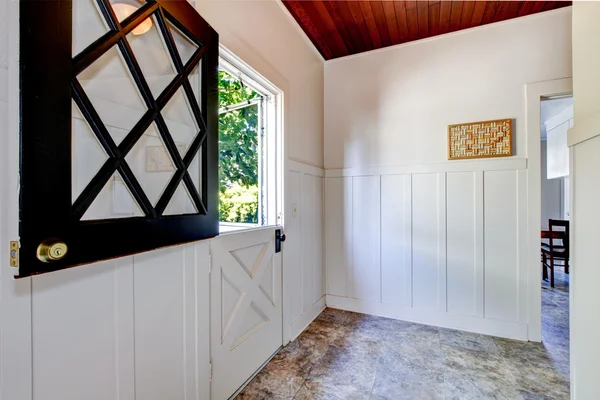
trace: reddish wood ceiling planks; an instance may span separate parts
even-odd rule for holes
[[[571,5],[571,1],[461,1],[453,0],[431,1],[409,1],[373,0],[353,1],[283,0],[283,3],[326,60],[425,38],[500,21],[564,7]]]

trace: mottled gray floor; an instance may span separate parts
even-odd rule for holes
[[[545,346],[553,360],[559,365],[563,365],[568,379],[569,353],[569,275],[565,274],[562,268],[557,267],[555,270],[555,287],[551,289],[549,281],[542,281],[542,339]]]
[[[568,334],[568,281],[565,275],[557,272],[556,288],[552,289],[543,284],[543,330],[544,344],[521,342],[331,309],[326,309],[298,338],[283,349],[248,385],[236,399],[308,399],[331,400],[362,399],[380,400],[405,399],[527,399],[569,399]]]

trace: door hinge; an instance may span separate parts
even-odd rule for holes
[[[18,268],[19,266],[19,242],[17,241],[10,241],[9,252],[10,260],[9,262],[11,267]]]
[[[212,271],[212,256],[213,255],[209,254],[208,267],[208,271],[210,275]]]
[[[212,362],[209,362],[209,382],[213,381],[212,380]]]

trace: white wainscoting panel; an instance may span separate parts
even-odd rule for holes
[[[130,257],[32,277],[32,328],[33,372],[33,396],[34,400],[108,399],[113,398],[134,399],[133,358],[133,301],[132,258]]]
[[[300,213],[302,224],[302,293],[301,291],[303,301],[302,308],[302,312],[307,311],[314,302],[315,296],[315,262],[314,251],[315,243],[314,239],[315,223],[314,213],[315,213],[313,198],[315,195],[315,186],[313,183],[313,176],[306,174],[302,174],[301,198],[302,202],[300,208]]]
[[[325,274],[323,249],[324,233],[324,178],[321,176],[313,176],[313,180],[314,190],[312,200],[312,204],[314,209],[313,216],[313,233],[314,253],[313,253],[315,273],[313,305],[325,296]]]
[[[154,400],[169,398],[195,398],[196,356],[195,340],[197,327],[195,313],[196,261],[194,245],[163,249],[154,253],[144,253],[134,256],[135,347],[136,353],[136,397]],[[204,258],[203,262],[208,263],[208,258]]]
[[[517,295],[518,305],[518,322],[525,323],[535,320],[530,317],[528,309],[528,299],[532,296],[528,289],[528,272],[530,268],[526,268],[530,254],[527,243],[529,239],[528,234],[528,208],[527,204],[528,198],[528,183],[527,170],[517,170],[517,177],[518,181],[517,186],[517,217],[518,225],[516,235],[518,239],[518,247],[517,251],[518,263],[518,291]],[[536,247],[530,250],[538,254],[539,249]]]
[[[412,226],[411,193],[411,175],[406,174],[402,175],[381,175],[381,268],[382,302],[406,306],[412,306]]]
[[[481,249],[481,227],[482,197],[480,181],[482,174],[475,172],[452,172],[447,174],[447,191],[446,195],[447,221],[447,306],[448,312],[452,313],[481,316],[481,310],[478,304],[482,304],[483,272],[483,263],[480,257],[483,253],[477,249]]]
[[[460,161],[427,165],[375,167],[325,171],[325,243],[327,279],[327,306],[452,328],[519,339],[527,339],[526,232],[527,213],[526,174],[527,163],[521,158]]]
[[[485,259],[485,317],[513,321],[518,321],[519,285],[518,232],[517,176],[517,171],[485,171],[484,176],[485,181],[484,190],[484,207],[485,245],[484,249]]]
[[[351,269],[352,231],[352,177],[338,177],[336,178],[327,178],[325,188],[325,230],[327,293],[338,296],[346,297],[348,293],[348,281]]]
[[[353,256],[352,280],[353,284],[351,288],[352,297],[363,300],[372,301],[381,301],[381,278],[380,255],[380,176],[353,177],[352,193],[353,249],[352,258]]]
[[[440,223],[441,214],[445,211],[444,204],[440,202],[440,195],[445,195],[441,186],[445,178],[444,174],[434,173],[414,174],[412,178],[412,208],[413,212],[412,219],[413,229],[412,247],[413,271],[413,306],[420,308],[442,309],[445,298],[440,289],[446,276],[441,268],[445,243],[442,243],[442,236],[444,228]]]
[[[289,317],[285,322],[291,325],[303,312],[303,306],[302,285],[299,285],[303,278],[303,260],[302,243],[303,239],[302,232],[302,222],[300,216],[302,212],[301,208],[302,204],[302,173],[297,171],[289,171],[288,178],[286,184],[288,188],[288,216],[286,220],[286,238],[283,265],[285,283],[289,283],[289,285],[285,285],[284,293],[291,293],[283,298],[287,303],[286,309]],[[294,215],[292,208],[296,208],[296,214]]]
[[[286,229],[287,238],[284,247],[284,258],[283,262],[284,274],[285,300],[288,305],[286,311],[287,337],[291,340],[295,339],[305,328],[324,309],[325,281],[324,256],[323,252],[324,202],[324,170],[295,161],[290,161],[287,185],[288,189]]]
[[[33,400],[108,399],[130,400],[139,399],[190,399],[201,400],[209,398],[209,316],[208,241],[203,241],[42,275],[32,277],[32,314]]]

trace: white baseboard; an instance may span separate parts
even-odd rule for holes
[[[327,307],[407,321],[440,327],[460,330],[489,335],[507,338],[527,341],[527,323],[523,323],[490,319],[464,315],[452,314],[435,310],[419,309],[383,303],[378,303],[361,300],[329,295],[326,295],[326,302]]]
[[[289,330],[289,335],[290,341],[295,340],[306,328],[310,323],[314,321],[325,308],[326,304],[325,296],[323,296],[312,306],[299,317],[290,325]]]

